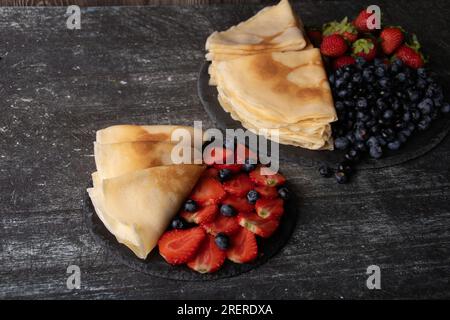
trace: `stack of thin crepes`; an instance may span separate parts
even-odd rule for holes
[[[206,41],[207,59],[212,62],[209,69],[211,85],[216,85],[221,106],[246,128],[257,134],[262,134],[271,140],[276,136],[280,143],[293,145],[316,150],[333,148],[330,123],[337,119],[331,92],[326,73],[319,50],[312,47],[304,33],[303,25],[292,9],[288,0],[282,0],[278,5],[265,8],[248,20],[222,32],[214,32]]]
[[[178,129],[185,129],[193,138],[193,128],[180,126],[151,126],[120,125],[98,130],[94,149],[97,171],[92,174],[94,187],[87,189],[98,216],[109,231],[122,243],[128,247],[141,259],[145,259],[151,251],[195,185],[205,167],[202,165],[174,164],[171,154],[176,145],[171,142],[171,133]],[[193,150],[190,145],[188,149]]]

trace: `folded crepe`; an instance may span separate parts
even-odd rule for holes
[[[312,149],[328,149],[332,148],[330,123],[337,119],[331,92],[319,50],[314,49],[291,52],[276,52],[252,55],[226,61],[217,62],[215,68],[220,102],[225,111],[229,112],[233,118],[241,122],[244,127],[255,132],[259,129],[278,130],[280,142]]]
[[[165,125],[116,125],[97,131],[96,136],[96,142],[100,144],[141,141],[152,141],[171,142],[171,137],[173,132],[178,129],[183,129],[190,133],[192,138],[194,135],[194,128],[187,126]],[[191,144],[193,145],[195,139],[191,139]]]
[[[195,185],[204,169],[201,165],[173,165],[171,166],[160,166],[136,171],[117,177],[103,180],[101,187],[90,188],[88,191],[94,205],[97,214],[108,230],[117,237],[118,242],[125,244],[141,259],[145,259],[156,245],[159,239]]]
[[[174,161],[173,155],[183,156],[181,151],[185,150],[178,148],[176,144],[166,142],[152,141],[134,141],[129,142],[102,144],[94,143],[94,152],[96,165],[98,172],[93,180],[95,185],[96,180],[101,179],[106,179],[119,176],[128,173],[138,170],[157,166],[172,165]],[[192,163],[195,150],[189,147],[189,154],[185,155],[190,159],[188,163]]]
[[[281,0],[277,5],[264,8],[254,16],[248,20],[221,32],[215,32],[209,36],[206,42],[206,50],[212,52],[248,54],[248,52],[253,53],[256,51],[272,50],[281,51],[285,48],[290,48],[290,50],[301,50],[308,44],[302,31],[303,26],[293,11],[288,0]]]

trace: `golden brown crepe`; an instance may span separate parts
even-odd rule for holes
[[[152,250],[174,216],[191,191],[205,167],[198,165],[173,165],[171,166],[160,166],[136,171],[114,178],[103,180],[101,188],[93,188],[88,190],[98,215],[110,232],[114,234],[119,242],[125,244],[141,259],[145,259]]]
[[[133,142],[128,142],[104,144],[94,143],[94,153],[99,179],[105,179],[115,177],[138,170],[163,165],[172,165],[176,159],[172,159],[172,150],[175,154],[180,149],[174,144],[166,142],[144,141],[135,141]],[[189,163],[193,163],[194,150],[190,147]]]
[[[258,54],[215,63],[215,73],[219,95],[219,101],[224,109],[231,114],[233,118],[241,122],[244,127],[256,133],[258,129],[266,129],[270,132],[279,131],[279,142],[314,149],[328,149],[332,148],[330,123],[337,119],[331,92],[319,50],[314,49],[292,52],[278,52]]]
[[[299,22],[290,5],[288,0],[281,0],[277,5],[264,8],[254,16],[246,21],[221,32],[215,32],[209,36],[206,42],[206,50],[211,52],[234,53],[240,53],[250,51],[254,52],[260,50],[269,50],[273,49],[282,50],[287,47],[293,50],[302,50],[306,45],[306,41]]]
[[[116,125],[97,131],[96,142],[100,144],[141,141],[150,141],[171,142],[171,136],[174,131],[178,129],[186,129],[194,138],[194,128],[187,126],[165,125]],[[191,142],[193,143],[193,138]]]

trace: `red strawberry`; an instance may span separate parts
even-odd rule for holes
[[[275,198],[278,196],[278,192],[276,188],[275,187],[261,186],[256,186],[255,189],[258,193],[261,196],[259,197],[270,199]]]
[[[354,25],[349,22],[347,17],[345,17],[342,21],[338,22],[337,21],[333,21],[328,23],[323,26],[323,36],[327,36],[336,34],[341,35],[344,39],[350,43],[352,43],[357,40],[358,36],[358,32],[355,27]]]
[[[223,183],[223,186],[226,192],[239,197],[244,196],[251,190],[252,190],[254,185],[253,184],[249,177],[245,174],[240,174]]]
[[[203,227],[209,234],[216,235],[219,233],[224,233],[228,235],[232,234],[239,230],[240,228],[238,221],[236,217],[227,217],[220,214],[219,213],[214,221],[202,224]]]
[[[203,178],[210,178],[219,179],[218,173],[219,175],[219,170],[216,168],[210,167],[203,172],[202,177]]]
[[[183,264],[191,260],[195,255],[202,241],[206,236],[205,231],[200,227],[183,230],[177,229],[165,232],[158,241],[159,251],[162,257],[170,264],[174,265]]]
[[[269,219],[279,219],[284,212],[283,201],[280,197],[275,199],[258,199],[255,205],[256,212],[258,216],[262,218]]]
[[[355,63],[355,59],[353,57],[349,56],[343,56],[336,58],[333,62],[333,69],[336,70],[338,69]]]
[[[227,204],[233,207],[238,212],[250,212],[254,210],[254,205],[250,204],[245,197],[237,197],[232,195],[228,195],[222,200],[221,204]]]
[[[234,161],[234,152],[231,150],[221,147],[206,147],[205,151],[204,152],[204,161],[207,165],[220,164],[233,163]]]
[[[215,204],[219,202],[226,194],[224,189],[219,181],[214,178],[202,178],[197,184],[192,192],[191,199],[196,201],[202,205],[206,205]]]
[[[307,31],[307,35],[310,41],[313,45],[313,46],[317,48],[320,47],[322,40],[322,32],[318,30],[310,29],[308,30]]]
[[[284,184],[286,180],[281,174],[277,173],[275,173],[268,168],[264,167],[260,166],[254,170],[249,174],[251,180],[255,183],[260,186],[264,186],[275,187]],[[263,173],[270,173],[267,175],[263,175],[261,171],[264,168],[264,171],[269,171]]]
[[[333,57],[338,57],[344,55],[348,49],[347,43],[346,42],[343,37],[337,34],[332,34],[334,35],[327,36],[323,38],[320,49],[322,54],[326,56]]]
[[[228,259],[236,263],[247,263],[257,258],[258,253],[258,249],[256,239],[254,234],[244,228],[240,228],[239,232],[238,232],[230,238],[230,247],[227,251],[227,255]]]
[[[396,27],[385,27],[380,34],[381,46],[382,49],[385,54],[389,55],[391,54],[401,46],[404,40],[404,36],[403,32],[400,28]]]
[[[279,224],[279,220],[275,219],[266,219],[261,217],[254,213],[239,213],[238,218],[239,224],[250,231],[264,238],[267,238],[271,236],[277,228]]]
[[[204,207],[196,212],[192,213],[191,212],[183,211],[180,214],[181,217],[188,222],[193,223],[200,224],[213,221],[214,220],[217,213],[218,213],[218,209],[217,205],[209,205]]]
[[[372,61],[376,56],[377,52],[377,48],[373,40],[369,38],[364,38],[366,39],[359,39],[353,43],[352,48],[353,55],[356,56],[364,58],[367,61]]]
[[[357,17],[353,22],[353,24],[359,32],[364,33],[370,32],[374,30],[375,29],[369,29],[368,24],[368,18],[372,16],[373,13],[370,13],[365,9],[361,11]]]
[[[402,45],[395,53],[395,57],[396,57],[401,60],[404,64],[410,67],[415,69],[423,67],[424,63],[424,60],[422,55],[416,50],[412,48],[407,45]]]
[[[216,244],[213,236],[207,235],[205,239],[202,242],[195,257],[187,263],[188,267],[200,273],[211,273],[216,271],[220,269],[224,262],[226,258],[226,253],[218,248]]]

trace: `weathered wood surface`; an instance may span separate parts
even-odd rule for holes
[[[2,0],[0,2],[0,6],[62,6],[77,5],[85,7],[104,6],[120,6],[124,5],[128,6],[139,5],[157,5],[161,4],[166,5],[166,4],[175,5],[194,5],[217,4],[256,3],[257,4],[274,2],[276,1],[264,0]]]
[[[206,126],[212,126],[198,100],[196,89],[197,73],[203,60],[203,45],[208,34],[250,16],[257,7],[240,6],[95,8],[82,11],[82,30],[70,31],[65,28],[64,8],[0,8],[0,113],[0,298],[238,298],[275,298],[279,299],[324,298],[449,298],[450,252],[450,138],[427,155],[403,165],[383,169],[360,171],[350,185],[338,185],[333,181],[319,178],[315,168],[298,163],[281,165],[283,172],[292,180],[301,199],[298,204],[299,219],[296,231],[284,250],[262,267],[239,277],[212,282],[180,282],[163,280],[137,273],[120,264],[94,243],[84,223],[81,207],[94,165],[92,145],[95,130],[116,123],[168,123],[191,125],[193,120],[202,120]],[[425,47],[430,49],[435,69],[448,81],[450,75],[447,19],[450,9],[446,1],[428,2],[396,2],[380,3],[387,19],[417,32]],[[348,14],[360,8],[351,2],[303,1],[298,11],[307,24],[316,24]],[[82,288],[71,292],[66,287],[66,267],[72,264],[79,265],[82,271]],[[366,268],[373,264],[380,265],[382,290],[374,291],[366,289]]]

